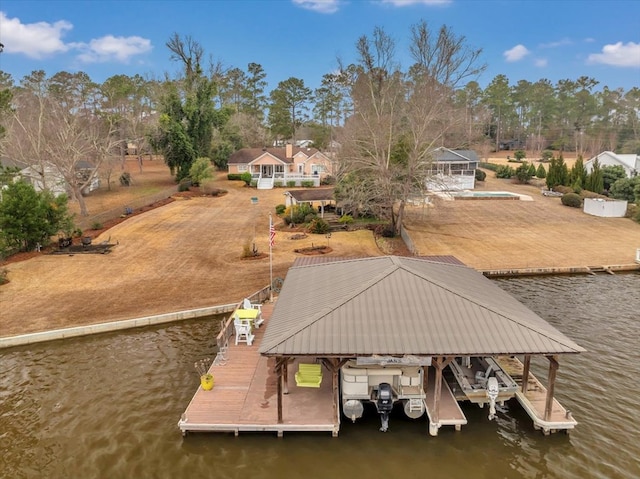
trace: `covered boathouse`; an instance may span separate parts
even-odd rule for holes
[[[572,429],[576,422],[553,396],[560,355],[584,352],[582,348],[487,278],[451,257],[430,258],[383,256],[354,259],[307,257],[298,259],[289,270],[273,309],[260,330],[252,347],[256,371],[247,381],[263,386],[259,393],[251,393],[244,399],[245,414],[253,415],[251,421],[209,427],[187,409],[179,425],[182,431],[261,431],[326,430],[338,435],[341,411],[348,417],[342,395],[346,387],[341,381],[347,368],[353,374],[354,366],[373,365],[376,376],[408,364],[420,372],[419,394],[411,397],[424,405],[430,434],[436,435],[440,426],[454,426],[458,431],[467,421],[457,402],[460,398],[451,384],[448,366],[465,358],[490,358],[519,384],[514,395],[534,421],[534,426],[546,433]],[[203,393],[200,388],[189,407],[201,396],[211,411],[224,404],[207,395],[225,387],[223,368],[230,368],[228,363],[212,373],[222,375],[213,391]],[[548,359],[548,376],[546,386],[537,380],[529,370],[532,355]],[[321,371],[316,388],[293,380],[301,371],[301,366],[315,365]],[[271,409],[273,416],[264,424],[257,423],[259,410]],[[324,422],[310,418],[319,407],[323,412]],[[376,382],[368,391],[378,395],[383,387]],[[405,383],[398,382],[390,389],[395,396]],[[235,346],[249,354],[246,345]],[[254,394],[256,405],[247,402]]]

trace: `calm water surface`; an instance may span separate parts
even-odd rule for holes
[[[279,439],[270,434],[221,435],[203,434],[183,438],[176,424],[199,383],[193,364],[196,360],[213,355],[215,330],[219,321],[197,320],[175,325],[0,351],[0,478],[302,478],[489,478],[640,478],[640,380],[640,274],[591,276],[505,279],[496,282],[585,348],[586,354],[561,358],[556,394],[562,403],[572,411],[579,424],[571,435],[557,434],[546,437],[536,431],[517,403],[508,403],[490,423],[486,411],[474,406],[463,406],[469,422],[458,434],[451,428],[442,428],[438,437],[428,436],[426,420],[410,421],[399,414],[391,418],[389,433],[378,433],[379,421],[375,414],[354,424],[343,422],[339,439],[326,434],[288,434]],[[535,373],[546,379],[546,360],[533,364]]]

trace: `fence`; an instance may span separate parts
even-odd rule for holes
[[[97,223],[102,223],[120,217],[129,209],[133,211],[134,210],[147,206],[170,197],[178,191],[178,185],[157,193],[140,197],[124,204],[120,207],[105,211],[98,214],[82,217],[78,221],[78,227],[82,229],[88,229]]]

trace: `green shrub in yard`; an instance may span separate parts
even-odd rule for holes
[[[582,200],[579,194],[573,193],[568,193],[564,194],[561,198],[561,201],[563,205],[572,207],[579,208],[582,206]]]
[[[315,187],[314,186],[314,181],[312,180],[304,180],[301,182],[301,186],[307,188]]]
[[[286,184],[289,188],[297,186],[295,180],[287,180]]]
[[[227,175],[227,179],[230,181],[237,181],[242,179],[240,173],[230,173]]]
[[[280,188],[284,186],[284,184],[283,180],[274,180],[274,187],[279,188]]]
[[[188,191],[192,185],[191,179],[187,178],[183,178],[179,183],[178,187],[178,191],[181,192]]]
[[[275,210],[277,215],[282,215],[286,210],[286,206],[283,204],[278,204],[277,206],[276,204]]]
[[[479,168],[487,169],[495,172],[498,169],[499,165],[491,163],[481,162],[478,164]]]
[[[483,170],[479,169],[476,169],[475,172],[475,180],[478,181],[485,181],[486,175],[486,174]]]
[[[245,172],[240,175],[240,179],[245,182],[246,185],[252,185],[253,181],[252,176],[250,172]]]
[[[330,226],[324,219],[315,217],[311,222],[309,226],[309,232],[316,234],[324,234],[330,232]]]
[[[249,184],[249,186],[253,188],[257,187],[258,180],[256,180],[252,179]]]
[[[514,176],[515,172],[513,168],[507,165],[500,165],[496,170],[496,178],[508,179]]]
[[[352,216],[350,215],[344,215],[339,218],[338,222],[345,225],[353,223],[354,220]]]
[[[537,169],[536,172],[535,176],[540,179],[542,179],[546,178],[546,170],[542,164],[540,164]]]
[[[90,227],[94,230],[99,230],[103,228],[103,224],[101,222],[97,221],[96,221],[92,223],[92,227]]]

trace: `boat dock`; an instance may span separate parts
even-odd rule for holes
[[[518,359],[514,357],[506,357],[502,356],[497,358],[499,364],[516,382],[520,387],[516,393],[516,398],[523,408],[532,419],[535,430],[542,430],[545,435],[563,430],[567,433],[577,425],[577,421],[572,417],[570,412],[560,404],[558,400],[554,398],[549,417],[545,418],[545,414],[547,394],[547,388],[530,372],[528,372],[528,379],[526,388],[522,388],[524,367],[523,363]]]
[[[288,384],[293,386],[283,396],[283,422],[278,424],[277,397],[277,376],[274,369],[275,360],[260,355],[258,349],[274,305],[267,303],[262,306],[262,316],[265,322],[260,328],[254,329],[255,337],[251,347],[244,343],[236,345],[233,336],[229,338],[228,349],[224,357],[219,357],[209,369],[214,378],[214,388],[206,391],[200,385],[177,425],[185,436],[189,432],[228,432],[237,435],[241,432],[274,432],[281,437],[285,431],[327,431],[337,436],[339,428],[339,417],[334,410],[333,405],[331,381],[324,381],[319,388],[295,388],[294,374],[297,369],[295,362],[288,367]]]
[[[432,436],[437,435],[437,430],[442,426],[454,426],[456,431],[460,431],[462,425],[467,425],[467,420],[447,382],[442,376],[441,395],[439,409],[439,417],[435,418],[435,412],[434,408],[435,400],[435,382],[436,372],[434,367],[428,367],[428,374],[425,405],[430,424],[429,431]]]

